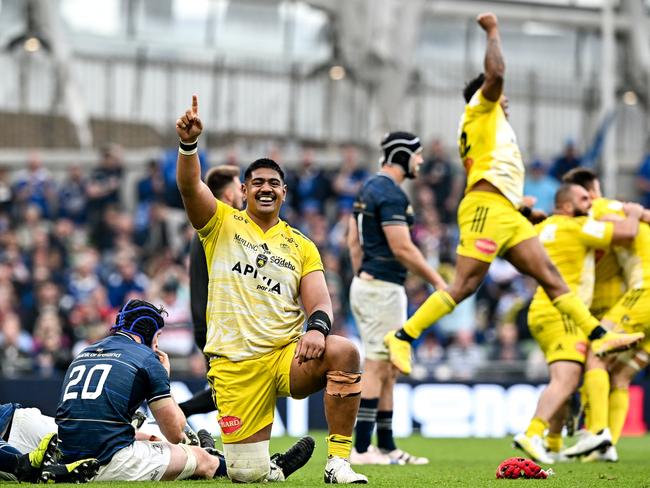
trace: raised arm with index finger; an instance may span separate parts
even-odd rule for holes
[[[198,155],[198,138],[202,132],[203,126],[198,114],[198,97],[193,95],[191,108],[178,118],[176,122],[176,131],[180,139],[177,163],[177,185],[181,194],[188,217],[194,228],[200,229],[210,220],[216,209],[216,204],[214,196],[207,185],[201,179],[201,170]]]

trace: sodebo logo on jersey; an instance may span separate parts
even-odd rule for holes
[[[277,256],[272,255],[270,259],[271,262],[281,267],[287,268],[293,271],[295,271],[295,266],[289,261],[284,258]]]

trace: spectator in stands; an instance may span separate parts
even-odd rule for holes
[[[455,222],[456,218],[456,212],[462,189],[462,178],[456,172],[444,148],[442,141],[437,139],[433,139],[429,147],[429,153],[420,171],[420,176],[418,180],[418,185],[428,187],[432,192],[434,197],[435,207],[443,223],[447,224]]]
[[[167,311],[165,334],[160,337],[160,347],[172,356],[190,356],[194,349],[194,339],[187,282],[181,289],[180,275],[185,270],[173,269],[164,273],[162,285],[152,295],[154,302],[158,303]],[[157,288],[153,279],[151,288]]]
[[[147,164],[147,174],[137,182],[137,194],[138,202],[141,203],[157,201],[161,201],[164,199],[165,191],[165,186],[160,165],[156,159],[151,159]]]
[[[67,176],[60,188],[59,193],[59,217],[69,219],[78,225],[84,224],[87,218],[88,196],[88,181],[84,174],[83,170],[79,164],[74,164],[69,166]]]
[[[40,154],[33,152],[28,157],[26,169],[18,172],[15,179],[13,191],[16,216],[19,220],[26,206],[32,204],[37,206],[44,217],[51,218],[56,214],[57,208],[57,189],[55,181],[49,171],[44,167]]]
[[[5,214],[3,215],[9,216],[11,212],[13,197],[13,189],[10,180],[10,176],[7,168],[0,167],[0,214]]]
[[[478,369],[485,364],[486,357],[485,350],[476,343],[473,330],[461,329],[456,333],[453,341],[447,350],[447,361],[452,373],[453,379],[466,381],[474,377]]]
[[[328,177],[322,169],[316,167],[314,163],[314,151],[308,147],[303,153],[301,165],[297,173],[293,174],[287,183],[288,189],[288,194],[294,194],[293,200],[294,208],[298,215],[302,215],[310,213],[325,214],[325,206],[327,199],[332,195],[331,183]]]
[[[351,145],[345,145],[342,151],[342,165],[337,169],[333,183],[333,189],[336,195],[338,211],[349,214],[352,210],[355,199],[363,183],[369,175],[365,168],[361,167],[359,163],[359,157],[357,148]]]
[[[34,364],[37,371],[43,376],[49,376],[56,373],[61,373],[65,372],[71,360],[69,340],[63,334],[61,321],[57,313],[50,310],[46,310],[37,318],[34,334]]]
[[[564,174],[581,165],[581,159],[577,152],[574,141],[572,139],[568,139],[565,144],[564,150],[562,154],[554,160],[549,173],[553,177],[558,181],[561,181]]]
[[[27,331],[34,332],[37,324],[38,317],[47,312],[54,312],[63,322],[65,319],[65,312],[61,307],[61,291],[58,285],[51,281],[44,281],[34,284],[32,307],[28,308],[21,308],[21,312],[24,314],[21,318],[21,322]]]
[[[491,361],[501,361],[511,363],[515,363],[519,361],[524,361],[526,357],[518,340],[518,331],[516,326],[510,322],[506,322],[498,326],[497,333],[496,342],[491,345],[488,358]]]
[[[68,278],[68,292],[75,303],[82,303],[89,299],[91,295],[101,284],[97,271],[99,255],[94,249],[87,249],[81,250],[75,256],[73,269]]]
[[[137,265],[133,258],[125,255],[116,256],[115,271],[109,275],[107,286],[109,301],[112,307],[117,308],[125,304],[129,293],[134,292],[142,294],[147,290],[149,284],[149,280],[146,275],[139,270]]]
[[[31,352],[33,348],[33,343],[32,338],[26,331],[22,330],[19,317],[13,313],[0,315],[2,319],[0,327],[0,371],[3,377],[11,377],[26,374],[32,371],[32,365]]]
[[[543,211],[549,215],[554,209],[554,199],[555,193],[560,184],[557,180],[548,175],[546,167],[541,160],[535,160],[530,164],[526,174],[524,188],[524,195],[534,197],[536,200],[534,207]]]
[[[122,160],[122,150],[120,146],[116,145],[110,145],[103,149],[99,165],[92,170],[87,187],[88,203],[87,201],[88,216],[88,220],[91,227],[91,233],[98,234],[97,228],[103,220],[104,214],[109,207],[119,205],[120,201],[120,190],[123,186],[124,172]]]
[[[637,188],[640,194],[640,203],[646,208],[650,208],[650,136],[646,142],[646,152],[637,172],[637,178],[636,180]]]

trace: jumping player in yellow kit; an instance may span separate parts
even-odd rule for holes
[[[538,287],[529,309],[528,324],[532,335],[544,352],[550,373],[550,383],[541,394],[534,416],[525,432],[514,436],[514,445],[520,448],[537,461],[550,464],[559,459],[562,443],[563,407],[580,382],[588,350],[588,339],[584,332],[576,326],[571,318],[560,313],[554,306],[542,288]],[[609,248],[612,243],[619,244],[629,243],[636,234],[641,213],[639,209],[621,222],[599,222],[587,216],[592,203],[589,193],[579,185],[565,184],[556,192],[554,214],[536,226],[536,231],[550,259],[556,267],[571,290],[588,306],[591,302],[594,285],[595,251]],[[543,430],[548,427],[545,446],[542,438]]]
[[[194,95],[191,108],[177,120],[176,127],[180,142],[177,170],[177,182],[189,219],[198,232],[205,251],[209,277],[207,316],[207,343],[203,351],[211,357],[208,377],[217,403],[228,476],[235,482],[255,482],[267,480],[270,474],[269,442],[277,396],[305,397],[325,387],[324,403],[330,434],[327,438],[328,456],[324,477],[325,483],[367,483],[367,478],[352,469],[348,460],[352,445],[352,433],[360,399],[360,358],[357,348],[344,337],[330,335],[332,307],[319,254],[313,242],[278,218],[286,194],[283,171],[275,161],[261,158],[247,167],[242,189],[247,203],[245,210],[236,210],[218,201],[200,177],[200,166],[197,154],[198,137],[203,129],[198,113],[198,100]]]
[[[411,372],[411,343],[427,328],[441,317],[451,312],[459,302],[475,292],[487,273],[491,262],[498,256],[503,256],[520,271],[536,279],[560,313],[569,316],[591,341],[591,348],[599,355],[629,348],[642,339],[643,334],[621,334],[605,330],[589,312],[585,304],[571,291],[549,259],[530,222],[520,213],[520,209],[530,214],[530,209],[522,209],[523,195],[524,167],[514,132],[507,119],[507,99],[503,94],[505,68],[496,16],[490,12],[478,15],[477,22],[486,33],[487,43],[484,65],[485,73],[468,83],[463,93],[467,104],[459,126],[459,143],[460,155],[467,172],[467,188],[458,210],[460,235],[454,281],[447,290],[438,290],[430,296],[400,330],[386,334],[385,341],[389,349],[391,361],[404,375]]]

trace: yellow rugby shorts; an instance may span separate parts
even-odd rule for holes
[[[460,232],[460,240],[457,249],[457,254],[490,263],[498,256],[503,254],[521,242],[537,236],[533,225],[514,207],[510,201],[500,194],[480,191],[470,191],[463,198],[458,209],[458,221]]]
[[[640,347],[650,354],[650,290],[645,288],[634,288],[628,290],[610,310],[605,314],[604,319],[615,323],[627,333],[638,332],[643,332],[646,336],[641,343]]]
[[[567,316],[560,313],[550,304],[538,304],[534,301],[531,305],[528,315],[528,324],[532,335],[542,350],[548,364],[558,361],[572,361],[584,364],[588,347],[588,339],[583,331]]]
[[[213,358],[210,362],[210,368],[207,375],[218,410],[218,421],[221,428],[223,443],[238,442],[251,436],[273,422],[277,397],[290,396],[290,371],[297,343],[296,341],[258,358],[236,362],[220,357]]]

